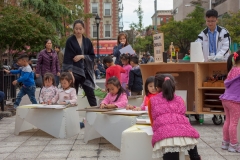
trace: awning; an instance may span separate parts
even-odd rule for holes
[[[111,54],[113,53],[113,49],[116,44],[117,46],[117,40],[99,40],[99,54],[104,55],[102,54],[108,55],[106,54]],[[94,53],[97,54],[97,41],[95,40],[93,41],[92,41],[94,49]]]

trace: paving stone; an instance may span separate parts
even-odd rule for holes
[[[38,159],[66,159],[69,153],[69,151],[53,151],[51,152],[41,152],[37,158]]]
[[[44,149],[43,151],[45,152],[54,151],[70,151],[72,149],[73,145],[47,145]]]
[[[120,157],[114,157],[102,156],[104,157],[99,157],[98,160],[120,160]]]
[[[96,151],[90,150],[82,150],[80,151],[71,151],[68,157],[69,158],[80,158],[78,159],[85,158],[97,158],[97,149]]]
[[[29,141],[29,140],[25,142],[21,145],[23,146],[27,146],[38,145],[43,146],[47,145],[50,141],[51,140],[47,141],[37,141],[39,140],[33,141]]]
[[[67,158],[67,160],[98,160],[98,158],[80,158],[82,159],[78,158]]]
[[[198,151],[199,155],[215,155],[213,156],[219,155],[219,153],[215,151],[215,150],[211,148],[207,148],[203,149],[204,148],[199,148]],[[204,158],[203,160],[205,160]]]
[[[39,152],[44,151],[42,150],[46,147],[44,146],[21,146],[14,151],[14,152],[27,153],[35,152]]]
[[[240,160],[240,156],[238,155],[239,156],[234,155],[236,156],[232,155],[228,155],[230,156],[225,156],[223,157],[227,160]],[[239,154],[239,153],[238,152],[238,154]]]
[[[10,153],[17,149],[19,147],[13,146],[9,147],[0,147],[0,154],[5,153]]]
[[[118,150],[101,150],[99,156],[101,157],[105,156],[114,157],[119,157],[120,155],[120,151]]]
[[[220,155],[201,155],[201,159],[204,160],[226,160],[225,158]],[[228,160],[232,160],[233,159],[226,159]]]
[[[6,138],[10,136],[12,134],[6,133],[1,133],[0,136],[0,138]]]
[[[0,153],[0,160],[2,160],[6,158],[7,156],[11,154],[12,153]]]
[[[73,145],[75,141],[76,140],[66,139],[52,139],[49,144],[54,145],[61,145],[59,144],[66,145]]]
[[[225,156],[238,156],[236,155],[240,156],[240,153],[232,152],[228,152],[228,150],[225,150],[221,149],[221,146],[217,148],[214,148],[216,152],[218,152],[220,155]]]
[[[0,147],[18,147],[24,142],[0,142]]]
[[[82,144],[80,145],[74,145],[72,149],[73,149],[73,151],[89,150],[94,150],[99,149],[99,144]]]
[[[5,160],[14,160],[19,159],[17,160],[24,159],[34,159],[38,156],[40,152],[36,152],[26,153],[19,153],[13,152],[15,153],[12,153],[8,156],[7,157]]]
[[[27,140],[30,141],[50,141],[54,138],[52,137],[46,137],[36,136],[33,136]]]
[[[78,139],[83,139],[84,137],[84,135],[83,134],[79,134],[77,138]]]
[[[88,144],[84,142],[83,139],[79,139],[81,140],[77,139],[74,144],[75,145],[86,144]]]
[[[113,145],[109,143],[103,144],[100,143],[100,149],[107,150],[114,150],[118,151],[120,150]]]

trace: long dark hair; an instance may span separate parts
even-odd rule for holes
[[[116,99],[113,101],[116,102],[117,101],[121,94],[126,93],[126,92],[121,85],[121,84],[117,77],[114,76],[114,77],[109,78],[107,82],[107,84],[111,84],[117,87],[118,88],[120,89],[118,90]]]
[[[170,74],[157,74],[155,77],[154,83],[155,87],[156,87],[160,89],[161,89],[164,99],[165,98],[169,101],[173,100],[175,91],[175,82],[174,77]]]
[[[148,89],[148,85],[151,83],[154,83],[155,77],[153,76],[151,76],[146,79],[144,89],[146,97],[149,93],[150,93]]]
[[[127,38],[127,35],[125,33],[121,33],[118,35],[118,39],[117,42],[119,46],[120,42],[121,44],[120,39],[123,35],[126,39],[126,44],[125,42],[124,47],[128,45],[129,45]]]
[[[240,50],[239,50],[235,52],[228,57],[227,62],[227,69],[228,73],[229,73],[234,64],[233,65],[233,60],[235,64],[236,64],[240,63]],[[234,54],[237,54],[238,55],[235,60],[234,58]]]

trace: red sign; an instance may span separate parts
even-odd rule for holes
[[[113,50],[114,46],[118,45],[117,44],[117,40],[99,40],[99,54],[113,54]],[[92,41],[94,49],[94,53],[97,54],[97,41],[93,40],[95,41]]]

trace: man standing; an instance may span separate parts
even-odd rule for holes
[[[150,53],[148,53],[146,54],[147,58],[147,63],[154,62],[154,58],[152,57]]]
[[[56,53],[57,51],[58,58],[60,69],[61,70],[62,70],[63,58],[63,54],[60,50],[60,46],[56,45],[55,48]]]
[[[211,59],[215,60],[216,57],[220,57],[223,56],[223,59],[227,59],[229,55],[229,53],[230,45],[231,41],[229,33],[226,29],[222,27],[217,25],[218,19],[218,13],[216,10],[212,9],[206,12],[206,22],[207,28],[205,28],[198,36],[198,40],[197,38],[196,42],[201,42],[203,50],[204,58],[205,62],[208,61],[209,57],[208,56],[214,57]]]

